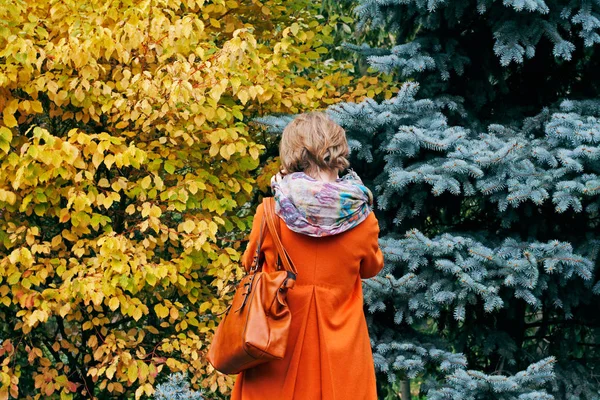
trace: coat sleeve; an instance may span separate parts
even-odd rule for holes
[[[257,250],[259,238],[260,237],[261,225],[264,214],[263,205],[262,203],[258,205],[253,221],[252,229],[249,238],[247,246],[241,260],[242,265],[247,272],[252,265],[256,250]],[[265,236],[266,226],[263,230],[263,237]]]
[[[383,267],[384,263],[383,255],[378,243],[379,233],[379,225],[374,213],[371,213],[363,223],[366,223],[366,233],[365,242],[367,247],[366,249],[366,253],[361,261],[360,268],[360,278],[365,279],[376,276],[380,272]]]

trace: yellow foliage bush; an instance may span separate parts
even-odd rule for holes
[[[323,62],[329,35],[327,26],[310,20],[309,2],[221,0],[151,0],[111,2],[97,0],[27,1],[0,0],[0,279],[0,398],[101,398],[151,395],[158,375],[176,371],[191,371],[193,384],[227,393],[232,379],[215,373],[203,358],[218,315],[224,311],[235,280],[239,278],[240,240],[252,222],[239,209],[250,201],[255,181],[253,175],[264,147],[249,121],[260,114],[301,112],[342,100],[354,100],[375,89],[391,97],[392,84],[353,78],[343,62]]]

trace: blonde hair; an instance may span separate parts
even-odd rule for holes
[[[309,175],[320,170],[343,170],[349,167],[348,157],[349,149],[344,129],[333,121],[324,112],[310,112],[298,116],[284,128],[279,147],[281,166],[288,173],[303,171]]]

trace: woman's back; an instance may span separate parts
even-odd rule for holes
[[[287,299],[292,318],[284,359],[264,363],[243,372],[238,376],[232,395],[233,400],[273,399],[278,400],[372,400],[377,399],[374,366],[363,306],[361,278],[368,278],[377,274],[383,266],[383,257],[378,245],[378,223],[372,211],[373,199],[371,192],[352,170],[340,179],[338,173],[348,168],[349,149],[344,130],[321,112],[298,115],[284,130],[280,144],[280,158],[284,178],[279,173],[272,182],[282,241],[298,272],[295,287],[288,291]],[[249,270],[255,255],[264,214],[263,206],[259,205],[255,216],[248,246],[242,260],[244,267]],[[276,265],[276,253],[272,239],[267,231],[261,249],[264,254],[267,271]]]
[[[246,371],[239,376],[231,398],[245,400],[270,398],[285,400],[376,399],[375,377],[371,349],[364,315],[361,279],[375,276],[383,266],[383,258],[377,242],[379,229],[375,215],[371,212],[362,222],[348,230],[331,236],[313,237],[290,230],[283,221],[279,220],[283,244],[298,270],[296,286],[287,293],[288,304],[292,314],[292,326],[284,359],[264,364]],[[246,269],[251,265],[255,252],[264,211],[261,204],[257,210],[249,244],[242,261]],[[276,265],[274,243],[267,232],[262,247],[268,268]]]

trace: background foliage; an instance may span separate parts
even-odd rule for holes
[[[345,24],[335,16],[321,17],[311,1],[149,0],[136,2],[74,1],[0,1],[0,305],[0,398],[137,398],[154,393],[154,385],[170,372],[189,371],[192,385],[227,395],[232,379],[215,373],[203,357],[218,314],[224,310],[239,270],[240,242],[250,224],[247,207],[252,198],[259,157],[270,143],[257,128],[248,125],[251,118],[269,113],[296,113],[345,100],[359,100],[369,95],[391,96],[392,81],[368,76],[354,79],[351,63],[327,59],[328,50],[335,47],[335,35]],[[264,188],[275,163],[269,163],[257,184]]]
[[[359,0],[356,12],[360,17],[358,28],[380,29],[393,35],[394,40],[382,45],[357,42],[349,47],[366,57],[372,67],[410,81],[389,101],[367,101],[331,106],[331,113],[345,128],[354,146],[355,166],[375,190],[383,236],[381,243],[386,256],[386,267],[380,276],[365,283],[365,299],[371,314],[370,325],[380,383],[422,379],[421,391],[429,399],[600,399],[600,383],[597,378],[600,325],[597,310],[600,280],[598,228],[600,197],[600,138],[598,80],[594,72],[599,64],[599,3],[582,1],[397,1]],[[390,387],[381,387],[382,397]]]

